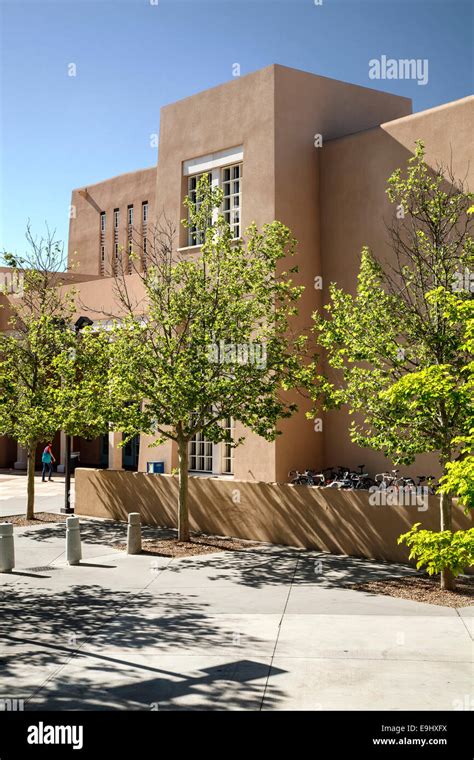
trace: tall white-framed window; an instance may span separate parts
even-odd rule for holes
[[[120,211],[117,207],[117,209],[114,209],[113,215],[114,221],[114,229],[117,230],[118,230],[119,226],[120,216]]]
[[[104,234],[106,230],[106,212],[101,212],[100,217],[100,230],[101,234]]]
[[[114,253],[115,259],[118,259],[119,257],[119,245],[116,241],[116,243],[114,243]]]
[[[233,466],[233,457],[234,449],[231,444],[223,441],[221,445],[222,449],[222,473],[232,475],[234,471]],[[230,434],[233,439],[233,422],[232,418],[228,417],[225,421],[225,428]]]
[[[188,195],[198,211],[201,204],[197,194],[197,188],[199,182],[206,173],[209,178],[209,181],[212,182],[212,175],[208,172],[203,172],[203,173],[190,176],[188,179]],[[205,239],[205,230],[199,230],[195,225],[191,225],[188,229],[188,246],[201,245]]]
[[[223,442],[215,444],[210,440],[206,438],[205,432],[201,431],[192,438],[189,445],[189,471],[194,473],[213,474],[218,475],[222,474],[229,475],[233,474],[233,449],[230,444]],[[224,427],[233,435],[233,420],[230,418],[226,418],[223,423]]]
[[[242,163],[237,163],[221,169],[217,168],[208,173],[210,184],[214,187],[221,187],[223,191],[222,211],[226,221],[230,226],[233,238],[238,239],[241,234],[241,204],[242,182]],[[197,194],[197,186],[204,173],[188,177],[188,195],[198,210],[200,204]],[[195,225],[189,228],[188,245],[200,245],[204,242],[205,230],[198,230]]]
[[[231,228],[233,237],[238,238],[241,234],[242,181],[243,171],[244,147],[241,145],[187,160],[183,162],[183,175],[188,179],[188,195],[192,201],[196,202],[196,188],[199,180],[205,173],[209,176],[211,187],[221,187],[224,193],[222,211]],[[188,228],[188,246],[201,245],[204,241],[204,233],[194,228]]]
[[[127,220],[128,226],[132,226],[133,224],[133,217],[134,209],[133,204],[129,204],[127,208]]]
[[[207,440],[203,432],[198,432],[191,440],[189,446],[189,470],[192,472],[213,473],[213,445],[212,441]]]
[[[225,220],[230,226],[232,232],[232,236],[235,240],[241,236],[241,203],[242,163],[237,163],[221,169],[221,185],[223,192],[223,212]]]
[[[142,204],[142,224],[146,224],[148,220],[148,201],[143,201]]]

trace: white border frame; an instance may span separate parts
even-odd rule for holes
[[[242,162],[244,157],[244,153],[243,144],[229,149],[187,160],[183,162],[183,176],[187,177],[216,169],[232,164]]]

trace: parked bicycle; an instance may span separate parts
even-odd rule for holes
[[[398,469],[376,474],[374,479],[365,471],[365,465],[357,465],[358,472],[344,466],[330,467],[326,468],[321,472],[308,468],[301,472],[297,470],[290,471],[288,475],[292,484],[349,490],[369,490],[375,487],[381,490],[389,489],[398,490],[416,490],[422,487],[428,488],[428,494],[435,494],[437,485],[433,476],[416,475],[416,483],[413,477],[400,475]]]
[[[396,482],[397,484],[399,469],[395,469],[388,472],[379,473],[375,475],[375,483],[380,490],[385,489],[393,487],[396,487]]]
[[[359,473],[346,468],[340,467],[338,469],[338,473],[326,485],[327,487],[347,489],[364,490],[369,490],[375,483],[364,470],[365,465],[359,465],[358,467]]]
[[[307,469],[303,472],[295,471],[290,471],[288,475],[291,478],[290,483],[295,485],[299,485],[320,486],[324,484],[325,478],[323,474],[309,469]]]

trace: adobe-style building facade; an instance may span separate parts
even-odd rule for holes
[[[387,177],[413,154],[417,138],[425,141],[428,164],[446,163],[473,188],[474,162],[469,163],[474,111],[474,98],[468,98],[412,115],[410,99],[274,65],[166,106],[161,110],[158,165],[73,191],[69,241],[69,263],[77,277],[88,280],[77,284],[82,300],[97,321],[114,312],[111,272],[119,256],[127,272],[132,227],[141,237],[143,250],[151,226],[164,216],[177,227],[176,246],[185,256],[199,251],[198,240],[179,224],[184,215],[183,199],[193,188],[197,177],[205,171],[223,188],[228,218],[237,237],[253,220],[259,226],[277,219],[289,226],[298,242],[298,283],[305,285],[297,326],[303,331],[311,327],[311,314],[327,300],[328,286],[332,280],[349,289],[354,289],[362,245],[368,245],[379,255],[390,257],[384,222],[394,213],[385,193]],[[348,416],[342,411],[321,415],[322,427],[305,417],[306,405],[299,400],[300,412],[280,425],[282,435],[271,444],[235,424],[235,436],[246,435],[246,442],[234,451],[231,462],[225,448],[198,439],[190,449],[190,467],[193,472],[260,481],[287,481],[289,470],[340,465],[354,467],[363,462],[372,474],[390,466],[381,454],[353,446],[348,438]],[[146,435],[123,451],[115,448],[120,435],[111,433],[108,440],[75,443],[74,448],[81,450],[81,464],[146,469],[148,461],[162,461],[166,472],[177,466],[177,453],[171,441],[150,450]],[[0,467],[10,466],[13,444],[0,441]],[[412,473],[434,467],[421,457]],[[131,287],[139,287],[137,274],[129,274]]]

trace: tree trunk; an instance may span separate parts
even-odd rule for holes
[[[32,446],[27,448],[27,510],[26,515],[27,519],[34,519],[34,498],[35,486],[34,481],[36,446]]]
[[[440,513],[441,531],[447,530],[452,531],[452,498],[450,494],[442,492],[440,498]],[[446,568],[441,571],[441,588],[444,590],[455,590],[455,578],[449,569]]]
[[[178,517],[178,541],[189,541],[189,519],[188,496],[188,446],[187,441],[178,441],[179,467],[179,494]]]

